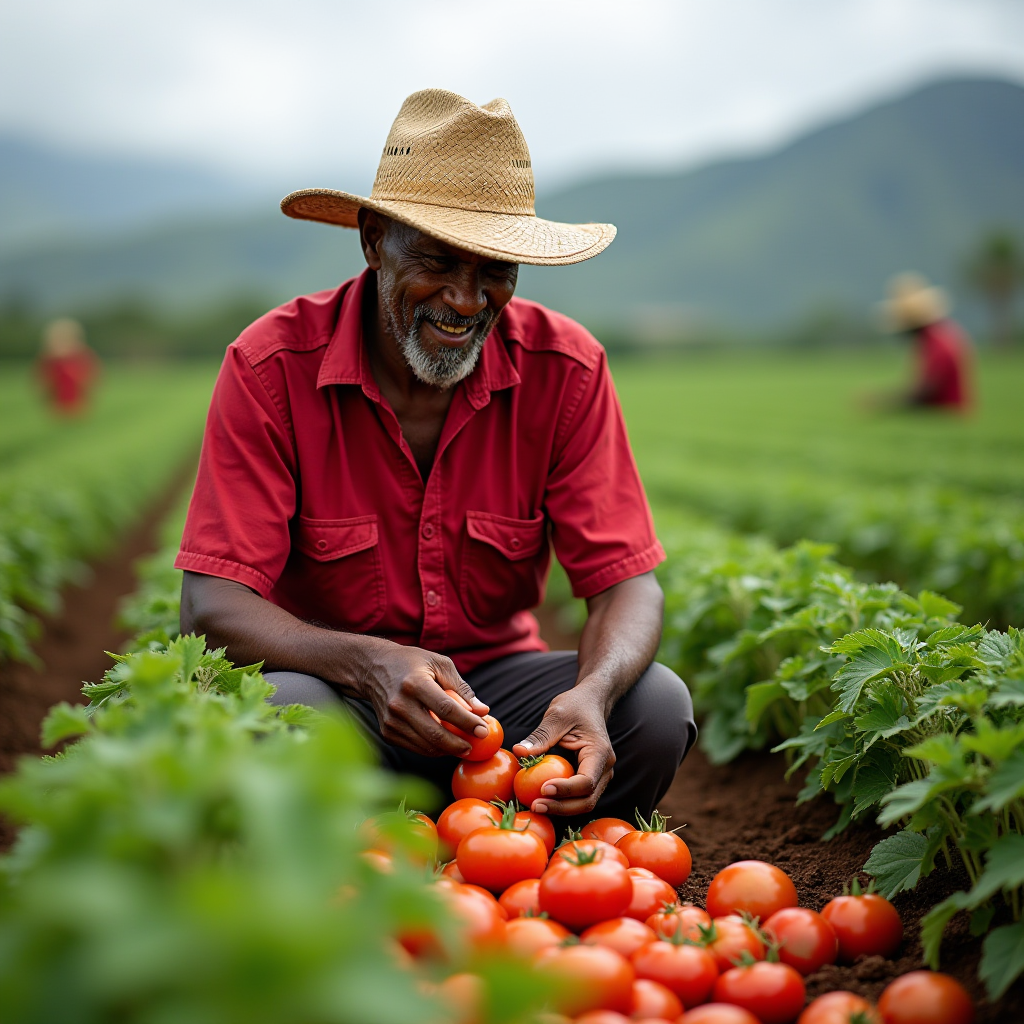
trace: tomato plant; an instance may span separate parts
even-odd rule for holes
[[[835,963],[839,947],[835,931],[824,917],[810,909],[798,907],[788,907],[776,912],[764,922],[763,929],[771,935],[779,946],[778,955],[780,960],[791,965],[805,976],[815,972],[823,965]]]
[[[539,878],[544,872],[547,865],[547,853],[541,839],[525,827],[516,829],[514,809],[508,806],[499,821],[469,833],[459,843],[456,859],[460,872],[468,883],[474,883],[493,891],[502,892],[516,882],[530,878]]]
[[[543,949],[558,945],[570,936],[570,932],[563,926],[554,921],[539,917],[521,917],[513,919],[506,924],[505,935],[505,945],[511,954],[525,958],[531,958]]]
[[[657,936],[648,926],[633,918],[627,917],[618,917],[602,921],[589,927],[581,933],[580,940],[585,943],[593,943],[608,946],[628,958],[642,946],[654,940]]]
[[[494,800],[507,801],[511,798],[513,791],[513,781],[518,770],[518,761],[508,750],[499,749],[490,757],[485,760],[461,760],[453,774],[451,784],[453,796],[457,799],[474,798],[489,802]]]
[[[806,996],[804,982],[798,971],[783,962],[751,961],[723,972],[714,984],[713,995],[715,1002],[733,1003],[747,1010],[765,1024],[787,1024],[795,1019],[803,1008]]]
[[[730,1004],[713,1002],[704,1004],[686,1012],[679,1020],[678,1024],[760,1024],[758,1018],[741,1007]]]
[[[618,841],[616,845],[627,857],[631,867],[646,868],[667,882],[674,888],[681,886],[689,877],[692,867],[692,861],[688,846],[673,832],[666,831],[667,821],[658,811],[654,811],[649,822],[637,813],[639,829],[625,834]]]
[[[514,790],[516,798],[527,808],[531,807],[534,801],[540,798],[543,785],[552,779],[569,779],[576,774],[575,769],[564,757],[552,754],[541,755],[521,758],[519,762],[521,770],[514,776]]]
[[[796,890],[791,879],[779,868],[758,860],[746,860],[730,864],[716,875],[709,885],[706,902],[707,911],[714,918],[731,914],[745,912],[764,921],[777,911],[786,907],[795,907],[798,902]]]
[[[671,903],[665,905],[658,911],[647,918],[646,923],[659,937],[670,938],[681,930],[683,937],[696,941],[700,939],[699,926],[710,927],[712,920],[707,912],[690,904]]]
[[[645,868],[629,868],[628,873],[632,881],[633,895],[624,915],[644,922],[667,903],[675,902],[677,893],[669,884]]]
[[[842,990],[829,992],[813,1000],[804,1010],[798,1019],[797,1024],[881,1024],[881,1019],[874,1007],[867,999],[853,993]]]
[[[506,889],[499,897],[499,903],[506,911],[510,920],[524,915],[539,916],[540,912],[539,901],[539,878],[520,880]]]
[[[581,930],[598,922],[622,915],[629,905],[633,894],[633,885],[627,869],[598,848],[588,852],[579,851],[561,858],[544,873],[540,880],[539,899],[540,909],[556,920],[575,930]]]
[[[636,1019],[646,1019],[675,1020],[684,1010],[677,995],[660,982],[645,978],[637,978],[633,984],[630,1016]]]
[[[727,915],[722,917],[714,918],[710,928],[698,925],[701,944],[705,946],[714,958],[719,971],[729,970],[737,960],[747,957],[753,960],[763,960],[766,954],[766,946],[753,922],[738,915]]]
[[[570,829],[570,838],[555,849],[551,859],[551,865],[555,864],[559,859],[567,855],[572,855],[578,851],[590,852],[596,849],[601,849],[604,857],[618,861],[625,868],[631,867],[628,860],[621,850],[609,844],[599,840],[584,840],[574,836]]]
[[[945,974],[923,970],[908,973],[897,978],[886,987],[878,1001],[878,1012],[885,1024],[970,1024],[974,1019],[974,1008],[969,995],[956,980]]]
[[[492,757],[501,747],[504,737],[503,729],[498,721],[489,715],[480,716],[487,728],[487,733],[483,738],[468,734],[459,728],[440,718],[431,711],[430,715],[448,731],[467,741],[471,749],[462,759],[472,761],[484,761]],[[472,713],[470,706],[455,690],[445,689],[445,693],[466,710]]]
[[[483,827],[494,824],[501,816],[494,806],[481,800],[473,798],[466,798],[455,801],[443,810],[438,817],[437,826],[439,841],[443,854],[449,858],[454,857],[459,844],[469,833]]]
[[[615,845],[622,836],[629,832],[636,831],[635,826],[622,819],[607,817],[593,820],[581,829],[581,837],[585,839],[598,839],[610,844]]]
[[[538,970],[562,983],[553,1001],[560,1011],[573,1017],[588,1010],[606,1009],[629,1013],[635,971],[630,962],[613,950],[605,946],[576,944],[548,948],[538,954],[535,961]]]
[[[869,888],[868,892],[862,892],[858,881],[854,880],[851,893],[833,899],[822,909],[822,916],[834,930],[838,940],[840,961],[852,962],[862,954],[889,957],[895,952],[903,938],[903,924],[896,909],[889,901]]]
[[[683,943],[681,938],[669,940],[658,939],[637,950],[631,958],[637,977],[649,979],[663,984],[677,996],[686,1008],[694,1007],[707,999],[718,977],[718,970],[711,954],[701,947]]]

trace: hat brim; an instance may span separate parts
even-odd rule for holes
[[[434,238],[490,259],[533,265],[567,265],[582,262],[602,252],[615,239],[616,227],[610,224],[565,224],[531,216],[466,210],[437,205],[399,201],[377,200],[328,189],[306,189],[291,193],[281,201],[281,209],[287,216],[356,229],[358,209],[366,207],[413,227]]]
[[[950,304],[945,292],[938,287],[929,287],[918,291],[883,301],[879,306],[880,318],[885,329],[893,333],[924,328],[945,318],[949,314]]]

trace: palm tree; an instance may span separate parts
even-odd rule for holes
[[[1002,229],[990,233],[982,239],[967,265],[967,278],[969,283],[988,303],[990,310],[993,341],[1000,347],[1010,347],[1015,335],[1014,308],[1018,291],[1024,283],[1024,253],[1013,235]]]

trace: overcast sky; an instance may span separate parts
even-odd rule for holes
[[[79,149],[185,158],[264,178],[294,178],[289,186],[367,187],[390,123],[406,93],[428,86],[444,86],[482,103],[499,94],[509,99],[530,144],[539,185],[619,165],[679,164],[762,147],[811,125],[942,73],[979,72],[1024,80],[1024,0],[506,0],[501,4],[478,0],[186,0],[0,0],[0,131],[13,130]]]

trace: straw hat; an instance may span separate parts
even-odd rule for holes
[[[560,265],[582,262],[602,252],[612,242],[617,229],[611,224],[564,224],[537,218],[534,208],[534,184],[529,149],[506,100],[498,98],[480,107],[453,92],[431,88],[408,96],[390,130],[369,198],[325,188],[297,190],[282,199],[281,208],[287,216],[356,228],[358,209],[366,207],[414,227],[439,240],[489,258],[525,264]]]
[[[924,277],[915,273],[904,273],[891,278],[888,288],[889,299],[882,303],[880,310],[884,326],[890,331],[897,332],[922,328],[945,318],[949,312],[949,302],[944,290],[930,285]]]
[[[86,348],[84,327],[77,321],[69,318],[59,318],[48,323],[45,327],[43,332],[42,351],[47,357],[56,358],[64,357],[78,353]]]

